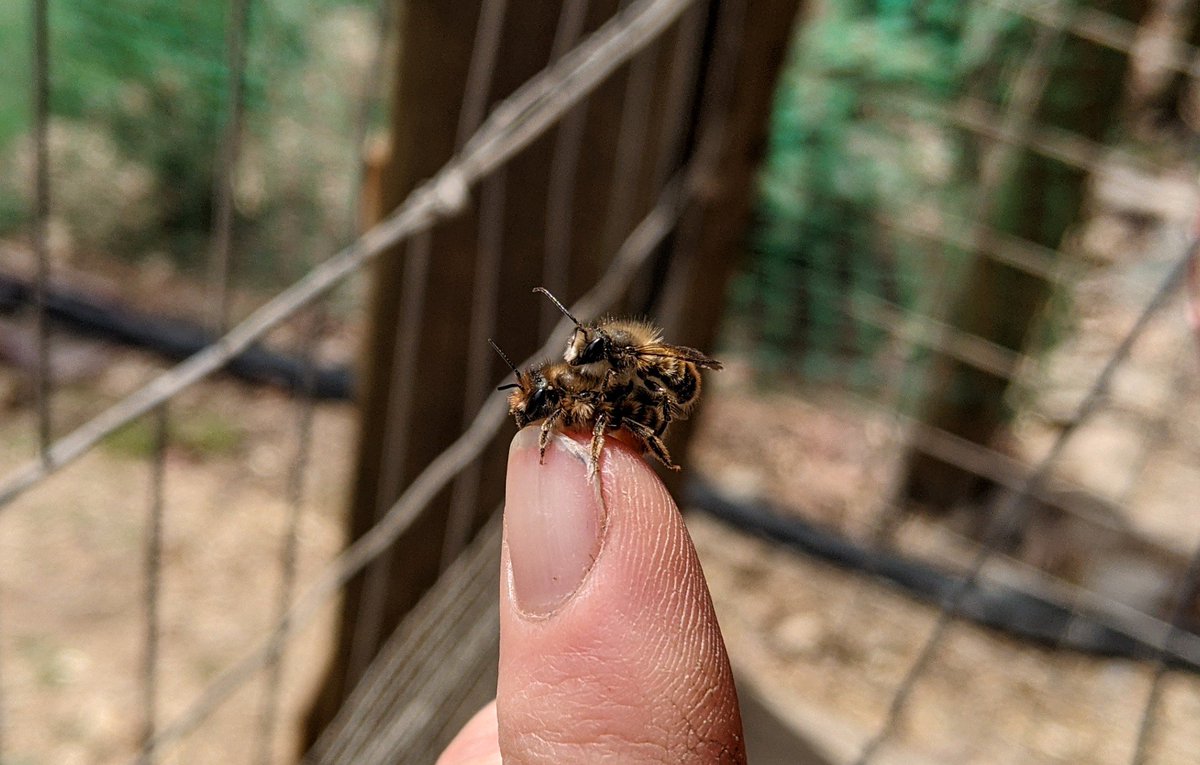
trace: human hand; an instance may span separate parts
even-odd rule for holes
[[[537,427],[527,428],[516,435],[510,450],[501,560],[499,677],[496,701],[479,711],[438,759],[438,765],[486,765],[540,763],[746,763],[741,720],[728,659],[696,553],[676,506],[658,478],[633,448],[609,438],[596,480],[587,477],[589,435],[554,434],[542,465],[538,464]]]

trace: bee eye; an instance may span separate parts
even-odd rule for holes
[[[548,388],[538,387],[534,391],[529,398],[526,407],[527,414],[532,418],[540,417],[539,413],[552,403],[554,398],[554,392]]]
[[[579,363],[591,363],[605,359],[607,355],[607,345],[606,338],[599,336],[589,342],[578,358]]]

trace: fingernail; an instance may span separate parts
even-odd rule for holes
[[[597,477],[588,478],[588,448],[556,432],[547,448],[543,464],[539,464],[538,429],[534,427],[520,431],[510,447],[505,514],[506,536],[512,574],[512,588],[519,610],[530,616],[546,616],[562,606],[579,588],[594,562],[601,545],[604,523]]]

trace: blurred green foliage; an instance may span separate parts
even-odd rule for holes
[[[798,373],[811,380],[872,388],[880,383],[879,361],[888,333],[877,322],[863,319],[880,308],[916,310],[936,273],[960,260],[959,253],[903,233],[882,221],[969,215],[975,156],[971,139],[936,116],[966,91],[1000,101],[1007,95],[987,88],[1021,51],[1023,26],[987,4],[944,0],[878,0],[824,4],[820,15],[801,26],[776,96],[766,160],[760,176],[760,195],[747,265],[734,283],[735,333],[753,348],[759,368],[768,373]]]
[[[171,0],[58,0],[49,4],[52,214],[69,232],[72,251],[135,258],[162,252],[184,268],[202,263],[210,237],[213,189],[222,133],[231,106],[227,46],[231,10],[229,2],[181,3]],[[349,186],[356,174],[358,88],[375,45],[374,4],[365,0],[315,0],[301,4],[279,0],[251,0],[246,34],[245,125],[235,199],[239,245],[249,245],[256,255],[241,265],[244,275],[270,276],[289,267],[279,261],[299,248],[313,254],[345,233]],[[9,53],[12,75],[0,82],[0,235],[12,235],[28,222],[30,202],[30,49],[32,37],[28,4],[8,3],[0,11],[0,42]],[[331,195],[326,171],[342,172],[347,180]],[[306,162],[298,162],[298,145],[310,150]],[[332,196],[346,199],[336,210],[329,209]],[[285,224],[306,221],[299,231],[287,230]]]

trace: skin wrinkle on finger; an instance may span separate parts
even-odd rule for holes
[[[502,608],[500,733],[508,763],[572,762],[673,763],[740,762],[741,738],[731,674],[700,565],[673,500],[635,451],[609,440],[602,455],[599,474],[605,511],[604,539],[584,580],[571,596],[544,619],[528,619],[509,608]],[[511,562],[504,548],[502,597],[511,597]],[[555,433],[551,448],[561,447],[559,440],[584,441],[583,433],[574,437]],[[572,721],[565,731],[555,726],[562,720]]]

